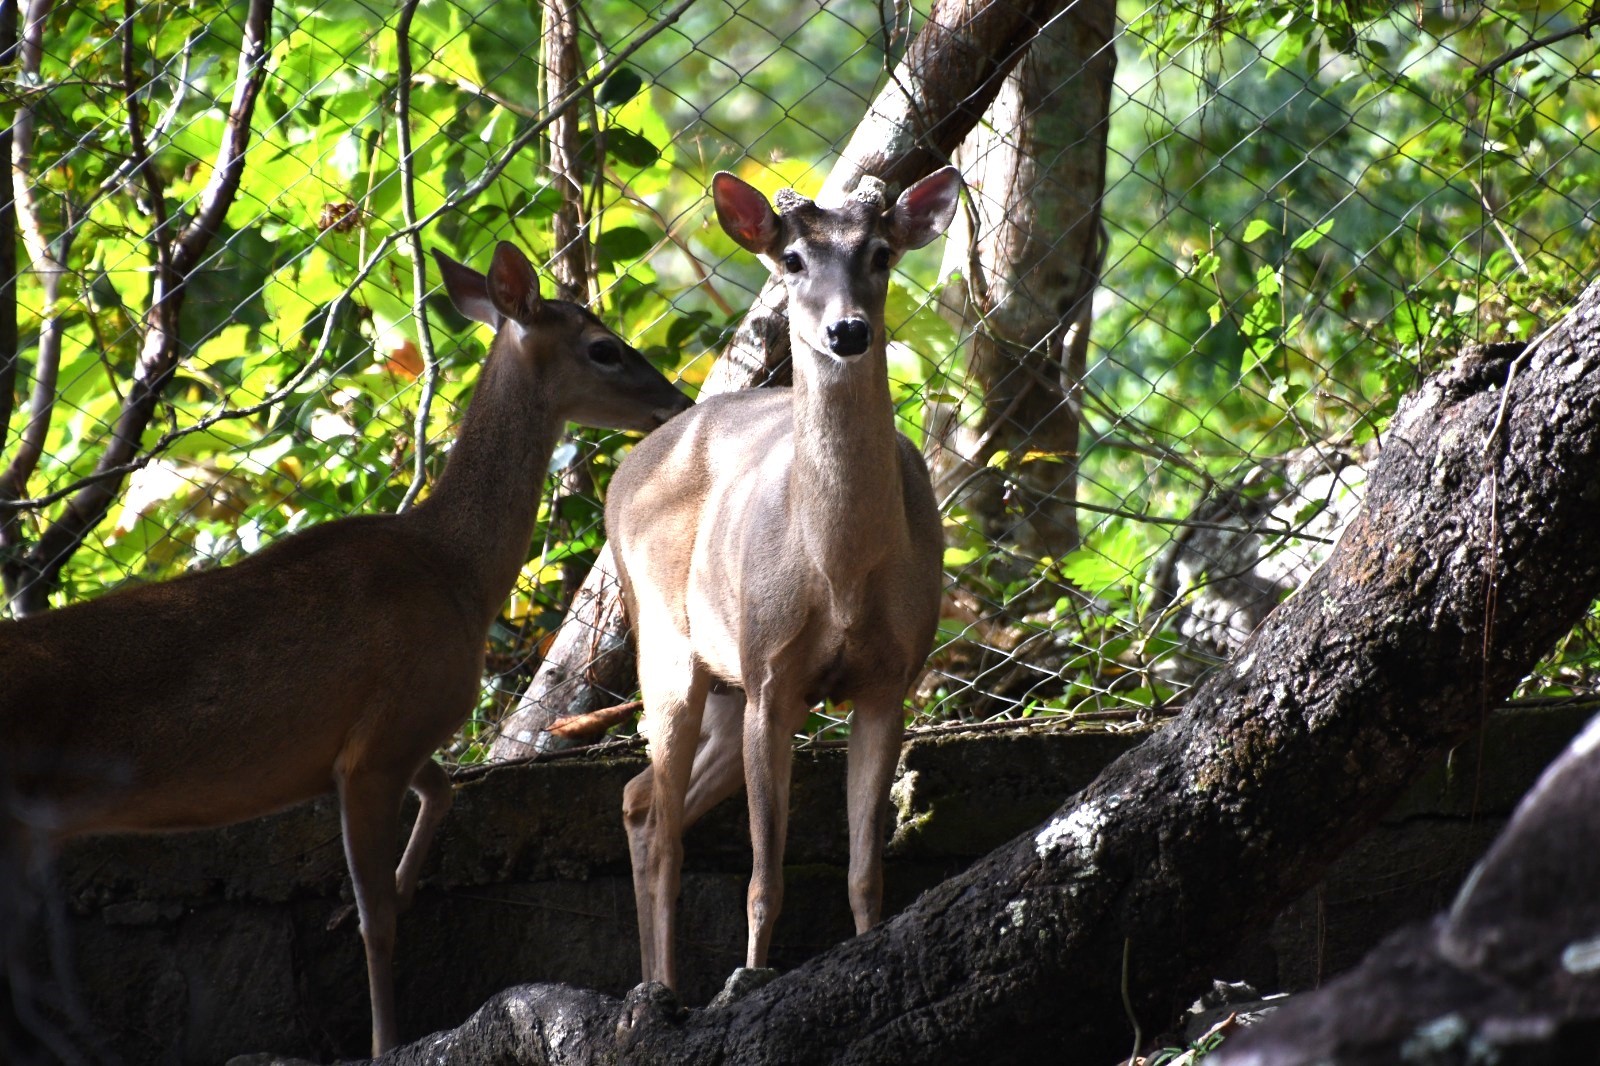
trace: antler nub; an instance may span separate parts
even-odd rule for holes
[[[887,193],[885,183],[880,179],[871,175],[863,175],[851,195],[851,199],[876,209],[882,210],[887,205]]]
[[[782,188],[774,195],[773,200],[776,211],[780,214],[787,214],[805,207],[814,205],[812,200],[798,193],[793,188]]]

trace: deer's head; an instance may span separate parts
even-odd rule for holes
[[[792,339],[840,362],[849,362],[884,342],[884,311],[890,270],[903,252],[926,245],[948,227],[957,205],[961,177],[955,167],[945,167],[906,189],[892,206],[886,207],[881,184],[868,179],[843,206],[827,209],[786,189],[776,194],[776,209],[760,191],[728,172],[718,172],[711,185],[720,225],[738,244],[759,256],[786,282]]]
[[[499,242],[487,276],[437,251],[433,253],[454,306],[465,316],[496,328],[495,346],[529,366],[556,413],[563,419],[601,428],[628,430],[650,430],[693,403],[666,379],[648,360],[586,309],[570,302],[541,297],[538,277],[525,255],[513,243]]]

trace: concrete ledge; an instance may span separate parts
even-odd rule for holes
[[[268,1050],[326,1060],[363,1053],[368,1029],[364,964],[331,800],[238,826],[203,833],[84,840],[65,855],[58,875],[68,906],[67,934],[85,1007],[111,1047],[129,1063],[219,1063],[236,1054]],[[561,981],[620,994],[637,981],[636,925],[620,809],[621,786],[644,762],[630,754],[571,758],[464,772],[414,906],[401,920],[397,973],[403,1039],[455,1025],[501,988],[529,981]],[[1303,988],[1353,962],[1389,930],[1444,906],[1527,787],[1587,718],[1584,710],[1556,709],[1493,716],[1483,765],[1470,744],[1430,771],[1373,834],[1352,850],[1319,888],[1285,912],[1269,935],[1244,943],[1230,971],[1215,975],[1275,988]],[[1045,817],[1140,737],[1016,730],[917,737],[906,745],[894,794],[899,816],[889,852],[886,902],[891,911]],[[772,963],[786,969],[852,934],[845,892],[844,752],[800,752],[795,769],[785,908],[775,940]],[[689,833],[680,929],[686,999],[702,1004],[742,960],[749,853],[742,801],[726,803]]]

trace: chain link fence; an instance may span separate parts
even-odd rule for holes
[[[514,240],[549,271],[549,290],[584,301],[692,391],[784,378],[782,344],[751,345],[765,270],[719,231],[705,191],[715,170],[814,195],[880,150],[912,177],[953,156],[969,196],[945,247],[909,255],[890,290],[891,373],[902,429],[925,449],[946,520],[948,590],[937,648],[908,705],[914,725],[1047,717],[1097,728],[1138,728],[1167,712],[1319,563],[1353,509],[1398,399],[1465,345],[1525,341],[1556,320],[1593,270],[1600,65],[1582,5],[1155,4],[928,4],[440,0],[402,6],[339,0],[7,4],[4,79],[12,175],[0,360],[0,557],[10,612],[20,614],[223,563],[309,524],[408,505],[441,470],[489,338],[449,308],[435,275],[416,273],[427,246],[483,268],[495,240]],[[572,604],[604,545],[599,501],[627,439],[581,430],[557,450],[530,560],[495,629],[483,701],[451,755],[480,760],[567,628],[598,624]],[[1525,695],[1563,699],[1592,691],[1597,638],[1591,621],[1525,685]],[[595,688],[590,707],[626,703],[632,690],[563,653],[565,683]],[[843,727],[841,712],[824,706],[811,723],[818,738]]]

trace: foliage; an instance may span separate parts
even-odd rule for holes
[[[1090,431],[1075,490],[1086,509],[1081,548],[1019,579],[990,567],[991,546],[954,520],[946,565],[991,610],[1045,580],[1064,590],[1055,610],[1025,622],[1060,647],[1051,683],[1010,703],[1012,713],[1081,708],[1101,697],[1158,707],[1174,693],[1143,673],[1168,647],[1145,574],[1173,529],[1145,517],[1180,518],[1258,459],[1302,446],[1358,447],[1374,439],[1402,393],[1464,342],[1530,337],[1556,316],[1596,261],[1591,130],[1600,125],[1594,44],[1580,34],[1532,51],[1478,79],[1474,71],[1526,41],[1580,25],[1584,5],[1313,5],[1209,0],[1124,10],[1104,218],[1110,236],[1084,406]],[[113,514],[70,561],[55,603],[228,560],[288,531],[360,511],[394,510],[410,488],[421,385],[437,373],[438,392],[426,423],[428,472],[439,471],[488,338],[434,294],[427,299],[439,364],[425,364],[401,204],[409,182],[429,245],[481,266],[496,239],[514,239],[539,260],[551,257],[549,220],[563,199],[532,128],[549,110],[537,74],[538,7],[481,0],[426,0],[414,13],[409,111],[398,109],[399,13],[352,0],[280,0],[272,16],[270,57],[239,194],[183,304],[180,366],[142,443],[171,442],[130,480]],[[813,193],[905,40],[867,0],[811,8],[760,0],[695,4],[580,99],[597,310],[692,387],[700,382],[763,276],[712,224],[703,191],[716,168],[733,167],[768,190],[785,183]],[[70,276],[60,306],[44,307],[40,278],[24,270],[17,287],[22,342],[6,449],[35,412],[28,398],[41,328],[57,313],[66,333],[53,420],[25,496],[69,489],[93,469],[139,357],[159,220],[190,217],[213,167],[238,64],[245,6],[233,0],[160,0],[131,7],[94,0],[54,11],[38,85],[6,71],[7,106],[36,108],[35,189]],[[904,429],[920,441],[926,400],[959,404],[958,335],[929,297],[960,280],[927,252],[907,259],[891,293],[892,369]],[[499,667],[522,668],[560,617],[570,560],[583,569],[601,543],[595,500],[566,494],[543,502],[536,549],[497,632]],[[662,16],[628,0],[584,4],[584,77],[606,70]],[[586,461],[600,493],[627,441],[587,432],[557,462]],[[130,106],[146,130],[162,211],[134,172]],[[30,544],[62,513],[61,501],[21,512],[20,538]],[[928,698],[938,713],[961,713],[964,692],[949,684]],[[399,125],[408,122],[416,149],[402,166]],[[946,625],[947,644],[973,639],[972,626]]]
[[[1125,515],[1188,516],[1202,497],[1234,484],[1263,458],[1307,446],[1358,450],[1374,440],[1402,395],[1466,344],[1531,338],[1555,320],[1592,274],[1600,243],[1593,224],[1595,157],[1591,134],[1600,117],[1594,43],[1579,33],[1530,52],[1479,79],[1477,71],[1526,41],[1582,27],[1586,5],[1407,5],[1202,2],[1162,4],[1130,12],[1122,39],[1105,212],[1110,246],[1094,332],[1101,354],[1090,373],[1086,405],[1098,436],[1085,455],[1080,498]],[[1170,529],[1114,515],[1089,528],[1084,552],[1099,564],[1063,574],[1072,585],[1093,597],[1123,598],[1167,544]]]
[[[413,71],[408,110],[399,109],[400,13],[351,0],[279,0],[271,16],[270,53],[239,192],[202,268],[187,281],[180,330],[181,358],[119,504],[68,563],[52,602],[69,603],[130,579],[148,581],[227,561],[284,533],[356,512],[396,509],[410,488],[421,383],[436,373],[438,389],[426,425],[428,473],[440,470],[487,344],[487,331],[459,317],[438,290],[427,301],[439,363],[428,367],[412,287],[401,192],[410,184],[428,245],[481,267],[496,239],[513,239],[539,261],[551,258],[549,219],[562,201],[539,138],[516,150],[549,108],[538,75],[539,6],[436,0],[418,4],[408,37]],[[41,328],[58,315],[65,338],[44,455],[21,496],[64,494],[92,471],[130,387],[144,335],[160,222],[192,216],[216,161],[244,37],[245,4],[223,0],[118,4],[100,0],[56,9],[36,86],[11,66],[3,89],[11,107],[31,106],[38,118],[32,173],[41,224],[69,273],[61,301],[47,308],[38,275],[23,270],[17,284],[21,347],[2,470],[35,410],[30,398]],[[883,72],[877,9],[861,0],[819,14],[767,1],[696,5],[579,100],[596,311],[620,326],[636,345],[691,386],[700,381],[762,272],[708,221],[704,191],[715,169],[734,166],[769,188],[785,182],[814,190],[832,143],[849,132],[782,121],[810,105],[848,115]],[[564,494],[543,502],[535,551],[497,632],[501,668],[525,666],[570,595],[564,563],[586,568],[602,541],[595,499]],[[585,5],[584,77],[615,66],[615,55],[656,29],[660,12],[612,0]],[[554,467],[583,462],[601,491],[628,439],[586,432],[557,452]],[[59,500],[20,511],[19,546],[33,545],[67,505]],[[136,179],[135,125],[142,126],[161,203]],[[399,124],[408,123],[416,149],[402,166]],[[504,169],[480,192],[473,182],[494,165]],[[804,51],[783,44],[807,34]]]

